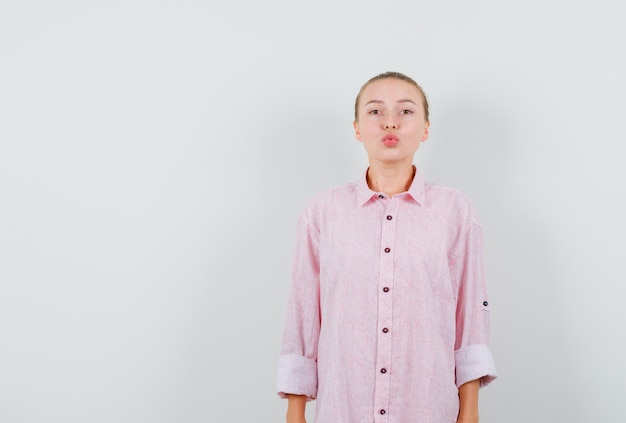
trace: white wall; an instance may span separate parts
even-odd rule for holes
[[[276,363],[282,331],[296,217],[307,198],[319,190],[357,178],[366,166],[366,156],[351,134],[353,100],[362,82],[381,71],[400,70],[423,84],[432,102],[432,134],[416,161],[428,180],[460,188],[474,201],[485,230],[492,311],[492,346],[501,378],[481,394],[482,423],[622,422],[626,308],[624,193],[626,154],[623,2],[613,1],[540,1],[340,2],[248,1],[2,1],[0,7],[0,422],[283,422],[284,404],[274,394]]]

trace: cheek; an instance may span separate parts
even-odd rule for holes
[[[413,132],[421,134],[425,132],[426,127],[425,126],[422,122],[415,121],[405,122],[405,128],[410,131]]]
[[[360,131],[362,135],[367,136],[368,134],[372,134],[378,131],[378,126],[375,122],[367,121],[369,122],[364,122],[360,127]]]

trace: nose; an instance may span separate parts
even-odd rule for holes
[[[394,129],[392,130],[398,129],[398,124],[395,122],[396,121],[391,119],[384,123],[384,129],[387,130]]]

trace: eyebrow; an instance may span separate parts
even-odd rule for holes
[[[415,105],[417,104],[412,100],[410,99],[401,99],[396,102],[398,103],[411,103]],[[381,100],[374,100],[376,99],[368,101],[365,105],[367,105],[366,106],[372,103],[385,103]]]

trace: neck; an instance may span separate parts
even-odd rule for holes
[[[374,191],[384,193],[391,196],[407,191],[412,183],[415,173],[415,166],[411,165],[389,167],[371,164],[367,172],[367,182],[369,187]]]

